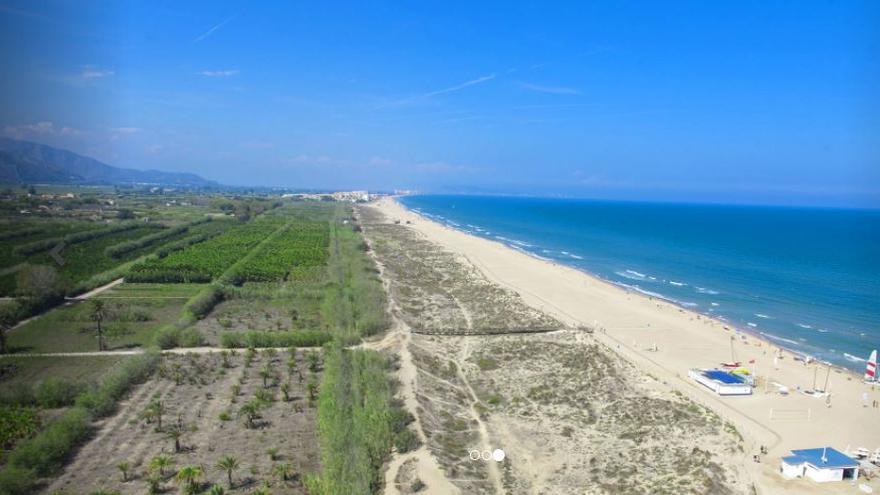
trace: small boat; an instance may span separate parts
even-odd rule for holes
[[[877,383],[877,350],[873,350],[868,359],[866,363],[866,368],[864,378],[865,382],[872,383]]]
[[[869,457],[871,453],[867,448],[863,447],[860,447],[856,449],[855,454],[856,457],[862,459]]]
[[[724,362],[720,363],[720,365],[726,368],[739,368],[742,364],[738,361],[734,361],[730,362]]]

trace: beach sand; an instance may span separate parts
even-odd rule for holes
[[[872,407],[874,401],[880,401],[880,388],[863,383],[860,376],[838,369],[831,370],[828,389],[832,395],[831,407],[827,407],[825,398],[815,398],[799,393],[797,388],[812,389],[815,367],[819,366],[817,388],[824,385],[827,367],[794,360],[794,354],[786,350],[776,366],[772,359],[778,347],[749,335],[738,333],[727,324],[648,296],[629,291],[572,268],[536,258],[493,241],[469,235],[426,219],[403,207],[392,198],[384,198],[373,204],[390,218],[396,219],[452,252],[464,256],[494,282],[518,293],[526,303],[573,326],[585,325],[596,328],[595,336],[638,367],[694,400],[709,407],[736,427],[743,436],[748,453],[758,454],[761,445],[769,448],[769,454],[748,466],[759,493],[852,493],[854,489],[849,482],[817,484],[807,480],[784,480],[779,473],[780,459],[794,449],[831,446],[841,450],[865,447],[873,451],[880,446],[880,408]],[[759,376],[761,384],[753,395],[744,397],[720,397],[688,378],[687,373],[690,368],[714,367],[731,359],[731,336],[735,336],[734,349],[737,359]],[[792,391],[786,396],[780,395],[773,383],[783,384]],[[880,483],[860,478],[859,482],[868,484],[880,491]]]

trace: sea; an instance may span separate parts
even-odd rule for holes
[[[402,205],[463,232],[497,241],[536,257],[566,264],[616,284],[728,322],[741,331],[757,334],[795,352],[861,372],[872,349],[880,348],[880,210],[653,203],[467,195],[413,195],[400,198]]]

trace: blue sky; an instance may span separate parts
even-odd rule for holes
[[[329,188],[411,188],[442,192],[528,193],[624,199],[833,205],[880,206],[880,2],[585,2],[559,3],[395,2],[289,2],[253,5],[248,2],[120,2],[80,1],[17,2],[0,0],[0,40],[3,48],[0,125],[4,135],[61,146],[119,166],[189,171],[229,184]]]

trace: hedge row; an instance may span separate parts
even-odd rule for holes
[[[131,241],[123,242],[112,246],[108,246],[105,250],[106,255],[116,258],[120,257],[130,252],[146,247],[150,246],[165,239],[179,235],[188,232],[190,228],[206,223],[212,220],[211,216],[185,224],[171,228]]]
[[[102,228],[88,230],[76,232],[60,237],[49,238],[21,245],[13,249],[13,253],[21,255],[30,255],[39,252],[48,250],[62,242],[68,245],[77,244],[120,232],[134,229],[142,225],[140,222],[134,221],[117,224]]]
[[[46,229],[42,227],[31,227],[18,230],[5,232],[0,233],[0,241],[1,241],[40,234],[46,232]]]
[[[330,341],[332,337],[330,333],[318,331],[259,331],[233,332],[221,333],[221,345],[226,348],[256,348],[279,347],[319,347]]]

